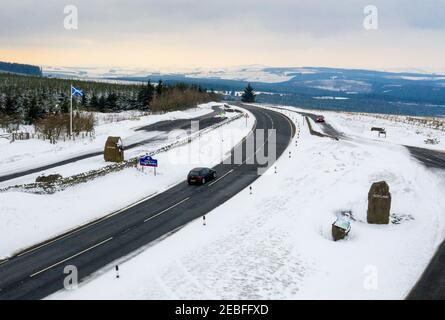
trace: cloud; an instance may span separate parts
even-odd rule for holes
[[[115,46],[129,46],[128,50],[141,50],[145,53],[155,50],[203,50],[212,54],[217,48],[209,48],[219,46],[218,50],[231,50],[230,59],[236,59],[237,55],[246,59],[251,50],[263,50],[256,54],[266,61],[270,57],[270,64],[276,64],[276,59],[283,51],[288,55],[314,51],[333,50],[347,55],[365,48],[370,51],[377,46],[383,53],[396,43],[402,48],[409,48],[409,43],[417,48],[416,42],[438,49],[438,36],[445,34],[445,2],[432,0],[412,0],[408,3],[401,0],[301,0],[155,0],[70,0],[65,3],[59,0],[23,0],[4,3],[0,12],[0,49],[29,48],[40,48],[55,49],[72,48],[88,50],[103,50]],[[371,35],[361,27],[364,17],[363,9],[368,3],[378,6],[380,29]],[[75,4],[79,10],[79,31],[68,31],[63,28],[63,7],[67,4]],[[411,37],[420,35],[422,39]]]

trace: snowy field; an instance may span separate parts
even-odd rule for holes
[[[202,220],[196,220],[171,236],[156,242],[117,262],[120,266],[120,279],[115,279],[114,264],[93,275],[73,291],[62,291],[49,297],[51,299],[402,299],[414,285],[445,235],[444,207],[445,173],[438,171],[428,170],[410,157],[405,149],[394,144],[384,144],[368,139],[339,141],[311,136],[302,121],[302,117],[289,113],[302,129],[297,148],[294,140],[288,149],[292,151],[292,159],[286,150],[277,163],[277,175],[272,170],[253,183],[253,196],[245,190],[207,215],[207,225],[203,227]],[[392,223],[386,226],[368,225],[366,221],[367,195],[372,182],[387,180],[392,194]],[[331,225],[342,211],[352,211],[352,230],[347,239],[334,243],[330,236]],[[401,135],[398,143],[405,144]]]
[[[445,119],[440,118],[435,119],[442,122],[442,130],[426,127],[417,122],[415,123],[406,123],[406,116],[377,114],[365,114],[345,112],[340,112],[311,109],[305,109],[288,106],[280,106],[279,108],[294,111],[310,113],[324,116],[327,123],[346,136],[357,141],[372,141],[387,144],[390,146],[411,146],[436,150],[445,152],[445,123]],[[377,132],[370,130],[374,127],[384,128],[387,133],[386,137],[379,137]],[[428,144],[424,142],[427,140],[436,140],[438,144]],[[322,128],[319,124],[315,124],[314,128],[322,133]],[[271,108],[275,110],[273,105],[263,105],[263,107]],[[431,118],[423,118],[419,117],[416,119],[424,119],[431,120]],[[259,103],[254,105],[261,106]]]
[[[161,115],[151,115],[139,117],[133,116],[133,112],[125,112],[118,114],[98,114],[98,124],[95,129],[95,139],[87,138],[75,141],[60,141],[56,144],[52,144],[47,141],[34,139],[21,141],[16,141],[12,143],[5,139],[0,139],[0,175],[8,174],[49,164],[85,154],[103,151],[104,145],[109,135],[120,136],[123,140],[124,145],[128,145],[145,139],[158,138],[161,140],[168,138],[163,134],[159,132],[134,131],[137,129],[157,122],[166,120],[187,119],[195,118],[213,112],[211,107],[219,104],[213,103],[201,105],[197,108],[181,111],[171,112]],[[78,167],[92,169],[97,167],[103,159],[103,156],[96,159],[90,159],[82,163]],[[74,171],[68,169],[66,174],[73,174]],[[25,181],[21,179],[12,183],[21,183]],[[31,128],[25,128],[28,132],[32,130]],[[129,120],[117,121],[121,118]],[[35,175],[31,177],[35,179]]]
[[[382,119],[371,115],[362,115],[350,113],[326,112],[321,113],[325,116],[327,122],[337,128],[339,128],[349,137],[370,139],[376,141],[386,142],[390,144],[401,144],[425,148],[445,151],[445,131],[438,130],[404,122],[404,116],[395,116],[395,120]],[[387,138],[378,138],[378,132],[371,132],[371,127],[384,127],[387,133]],[[436,139],[438,144],[426,144],[425,141],[429,139]]]
[[[25,248],[45,240],[90,221],[99,218],[133,203],[162,191],[186,179],[186,175],[192,168],[200,166],[212,166],[221,162],[232,147],[241,141],[253,127],[255,120],[252,115],[248,120],[247,127],[245,119],[239,119],[203,135],[189,144],[160,154],[155,157],[159,162],[156,178],[152,171],[141,172],[134,168],[111,174],[88,183],[82,184],[51,195],[39,195],[20,192],[10,192],[0,193],[0,258],[9,256],[21,249]],[[78,165],[83,169],[84,161],[73,164],[62,170],[79,170]]]

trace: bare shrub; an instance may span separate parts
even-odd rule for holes
[[[78,135],[82,132],[84,132],[89,133],[94,131],[95,121],[94,115],[91,113],[75,113],[73,119],[73,133]]]
[[[55,141],[59,139],[62,133],[67,134],[70,132],[70,118],[69,114],[51,114],[40,120],[35,124],[35,131],[44,135],[45,138],[50,140]],[[94,115],[90,113],[84,113],[76,112],[73,117],[73,134],[78,135],[83,132],[89,133],[94,131],[95,122]]]
[[[20,121],[19,117],[16,117],[3,114],[0,113],[0,129],[1,129],[6,132],[11,133],[15,131],[18,131],[20,126],[21,121]]]
[[[60,136],[66,126],[66,120],[64,115],[58,114],[49,115],[35,123],[35,131],[44,135],[45,138],[51,140],[57,140]]]

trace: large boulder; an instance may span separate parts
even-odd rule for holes
[[[382,182],[377,182],[372,185],[368,195],[368,204],[367,219],[368,223],[373,224],[389,224],[390,219],[391,199],[391,195],[389,191],[389,185],[384,181],[380,181]]]

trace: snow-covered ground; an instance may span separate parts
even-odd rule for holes
[[[289,147],[292,152],[292,158],[287,157],[287,150],[277,163],[277,174],[270,170],[253,184],[253,195],[245,190],[207,215],[207,225],[203,227],[202,220],[196,220],[167,238],[149,245],[130,256],[120,260],[120,278],[116,280],[113,264],[92,276],[73,291],[62,291],[49,297],[55,299],[402,299],[420,276],[445,234],[444,208],[445,174],[440,171],[429,170],[411,158],[406,150],[399,146],[364,139],[335,141],[310,135],[300,116],[289,113],[302,129],[297,147],[294,140]],[[392,220],[399,222],[384,226],[366,224],[367,195],[372,182],[387,180],[392,194]],[[347,239],[337,242],[332,241],[330,233],[331,225],[342,211],[351,211],[353,216],[351,232]],[[402,135],[398,143],[404,144]]]
[[[93,152],[103,151],[106,140],[110,135],[115,136],[120,136],[123,140],[125,146],[143,140],[152,138],[167,139],[165,135],[159,132],[134,131],[138,128],[158,122],[166,120],[189,119],[201,116],[213,112],[212,108],[216,103],[202,104],[197,108],[181,111],[170,112],[162,115],[151,115],[139,117],[135,117],[128,113],[98,115],[98,124],[95,130],[95,139],[87,138],[75,141],[61,141],[56,144],[52,144],[47,141],[34,139],[21,141],[16,141],[12,143],[5,139],[0,139],[0,175],[8,174],[53,163],[59,161],[73,157]],[[97,157],[97,159],[89,159],[80,164],[78,168],[82,167],[94,168],[103,164],[102,157]],[[20,179],[12,183],[23,183],[24,179]],[[129,118],[129,120],[117,121],[120,118]],[[72,170],[67,169],[67,174],[73,174]],[[140,150],[132,150],[132,152],[139,152]],[[132,154],[126,153],[127,157]],[[115,121],[111,122],[112,117]],[[36,178],[34,176],[28,178]],[[11,181],[7,183],[10,185]]]
[[[315,73],[315,70],[303,68],[290,68],[281,72],[272,72],[268,70],[268,67],[259,65],[250,65],[246,66],[226,67],[209,69],[207,68],[182,68],[144,69],[131,67],[117,68],[105,68],[62,67],[44,66],[44,74],[58,77],[69,78],[73,77],[94,79],[100,81],[106,81],[104,78],[123,77],[145,77],[150,74],[175,75],[182,74],[187,77],[192,78],[209,78],[218,79],[237,80],[254,82],[277,83],[290,80],[297,74],[302,74]],[[126,81],[118,81],[121,83]],[[113,80],[107,80],[110,82]]]
[[[428,128],[413,124],[403,122],[405,117],[403,116],[395,116],[395,120],[384,119],[371,115],[362,115],[350,113],[323,111],[322,114],[326,116],[326,121],[343,132],[349,137],[358,138],[362,138],[399,145],[403,144],[406,145],[445,151],[445,131]],[[378,132],[371,132],[371,127],[380,127],[385,129],[387,133],[387,137],[378,138]],[[426,144],[425,141],[429,139],[437,139],[438,144]]]
[[[415,124],[406,122],[406,116],[375,114],[366,114],[317,110],[304,109],[290,106],[280,106],[281,109],[286,109],[291,111],[306,112],[324,116],[327,123],[349,138],[359,141],[373,141],[389,145],[404,146],[411,146],[437,150],[440,151],[445,151],[445,131],[431,128],[421,125],[419,121]],[[371,130],[372,127],[384,128],[387,133],[386,137],[379,137],[377,132]],[[437,140],[437,144],[428,144],[424,142],[430,139]],[[319,124],[315,124],[314,128],[321,132],[323,127]],[[274,109],[273,105],[265,105],[266,107]],[[257,103],[256,106],[262,106]],[[441,119],[444,124],[445,120]],[[429,120],[431,118],[423,118]]]
[[[247,127],[245,119],[239,119],[205,134],[188,144],[157,155],[156,159],[160,162],[156,178],[151,171],[143,173],[131,168],[117,173],[113,173],[88,183],[78,185],[51,195],[39,195],[20,192],[10,192],[0,193],[0,258],[9,256],[20,250],[55,236],[89,221],[96,219],[138,201],[155,193],[160,192],[180,182],[185,180],[187,174],[193,167],[204,166],[212,166],[221,162],[232,148],[244,138],[251,129],[255,121],[252,115],[248,120]],[[84,168],[85,162],[81,161],[63,170],[79,170],[78,166]],[[199,157],[195,156],[198,149]]]

